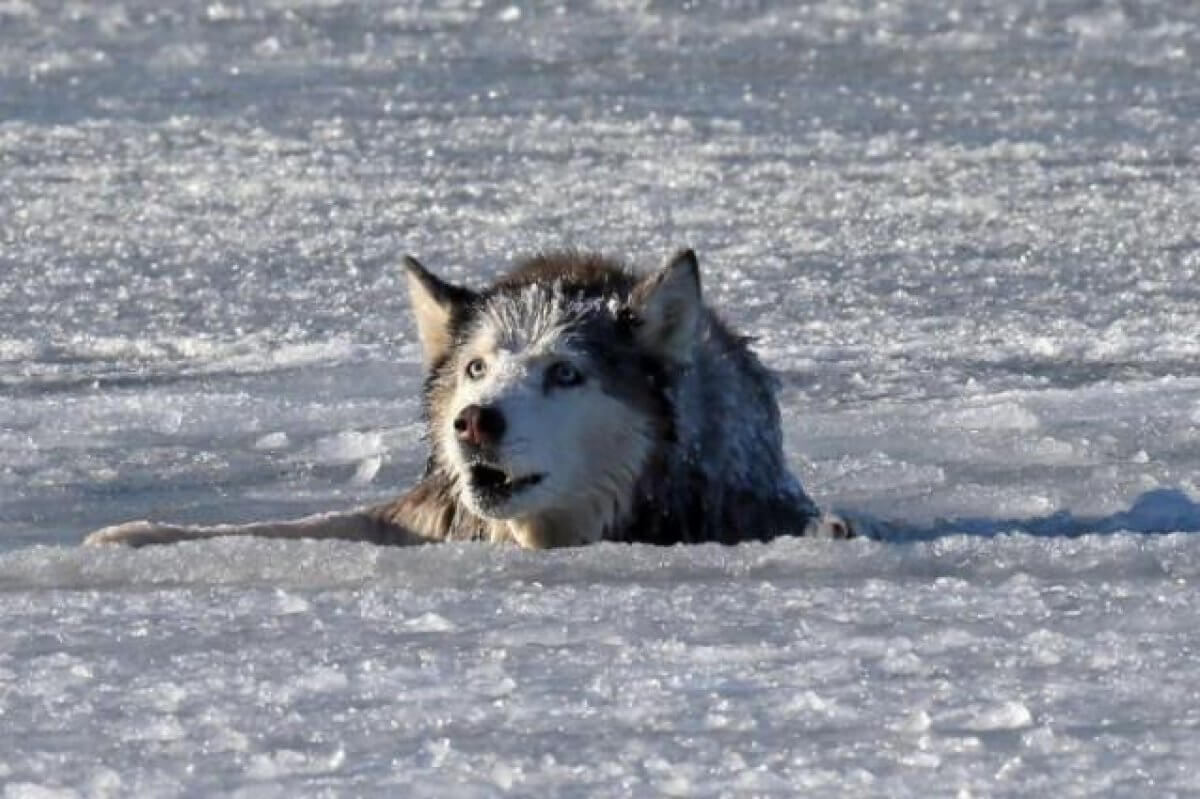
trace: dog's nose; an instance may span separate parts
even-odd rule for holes
[[[454,427],[460,441],[477,446],[491,446],[497,444],[503,435],[506,425],[504,417],[500,411],[493,407],[472,404],[463,409],[454,420]]]

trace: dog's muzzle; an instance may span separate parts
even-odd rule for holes
[[[544,478],[544,474],[534,473],[515,478],[497,466],[477,462],[469,467],[468,475],[470,490],[477,500],[485,509],[499,507],[520,493],[540,483]]]

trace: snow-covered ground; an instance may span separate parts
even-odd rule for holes
[[[0,784],[8,797],[174,795],[582,796],[707,795],[1184,795],[1200,789],[1200,104],[1200,5],[1176,2],[934,0],[674,3],[643,0],[356,2],[333,0],[58,2],[0,0]],[[789,454],[817,501],[888,523],[885,540],[660,549],[619,545],[537,554],[466,545],[392,551],[344,543],[219,541],[137,551],[76,549],[85,531],[122,520],[238,521],[359,505],[394,495],[419,472],[418,352],[397,266],[405,251],[455,279],[480,283],[519,252],[569,245],[602,249],[648,265],[684,243],[699,250],[707,294],[780,373]]]

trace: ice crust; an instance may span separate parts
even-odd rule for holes
[[[1196,91],[1200,5],[1175,2],[897,0],[884,4],[580,0],[576,2],[36,2],[0,0],[0,784],[3,796],[592,795],[1169,795],[1193,792],[1200,745],[1194,599],[1200,553],[1200,108]],[[298,515],[389,498],[422,468],[419,353],[397,264],[406,251],[452,279],[482,284],[516,253],[567,245],[602,249],[650,265],[683,244],[699,251],[706,294],[780,374],[787,452],[816,500],[852,514],[884,540],[665,549],[612,546],[546,555],[468,546],[396,551],[347,544],[220,541],[140,552],[76,550],[84,531],[138,517],[205,523]]]
[[[1027,792],[1138,794],[1152,776],[1156,793],[1190,790],[1196,733],[1194,587],[1200,576],[1200,539],[1190,534],[1085,537],[951,536],[916,544],[787,540],[765,545],[660,548],[607,545],[544,554],[465,544],[402,550],[343,543],[228,540],[138,551],[29,548],[0,555],[0,677],[6,722],[0,735],[4,779],[90,792],[96,779],[115,782],[114,794],[305,793],[456,795],[814,793],[1015,795]]]

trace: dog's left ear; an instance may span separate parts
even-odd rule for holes
[[[476,298],[471,290],[445,282],[430,272],[412,256],[405,256],[404,265],[406,270],[410,301],[416,321],[422,346],[424,362],[427,369],[442,360],[449,351],[453,341],[453,326],[455,318]]]
[[[697,342],[703,310],[698,263],[694,250],[684,249],[673,255],[658,272],[642,280],[632,292],[631,305],[640,321],[635,334],[643,345],[660,356],[680,364],[691,363]]]

